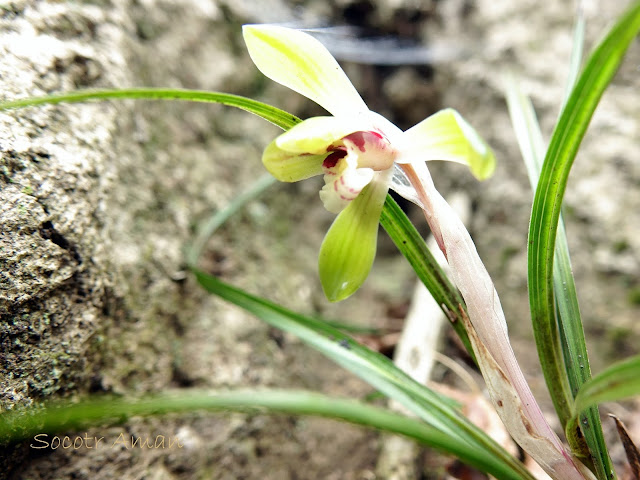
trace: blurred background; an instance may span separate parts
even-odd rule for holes
[[[262,175],[261,151],[280,131],[248,113],[214,105],[129,100],[22,110],[0,114],[0,342],[0,404],[3,409],[87,393],[143,393],[172,388],[261,386],[303,388],[363,399],[372,389],[292,338],[202,292],[185,270],[184,250],[199,226]],[[150,86],[218,90],[252,97],[304,117],[324,114],[319,106],[263,77],[249,60],[240,32],[245,23],[278,23],[311,30],[335,55],[370,107],[406,129],[444,106],[458,109],[494,148],[499,166],[493,178],[480,184],[462,166],[430,164],[434,180],[444,196],[463,191],[473,205],[468,227],[501,295],[515,350],[545,408],[549,408],[532,338],[526,289],[526,242],[532,195],[504,101],[504,75],[513,72],[534,104],[547,139],[561,107],[568,71],[576,6],[571,2],[484,0],[281,0],[108,0],[57,2],[18,0],[0,6],[0,81],[5,99],[87,88]],[[386,479],[376,471],[383,438],[374,432],[320,419],[234,414],[139,420],[90,432],[90,436],[179,436],[186,447],[178,450],[77,449],[36,452],[26,444],[4,450],[2,460],[7,478],[236,479]],[[637,152],[640,135],[640,44],[636,41],[599,107],[572,172],[566,197],[565,219],[593,369],[638,352],[640,300],[640,165]],[[292,185],[277,185],[233,218],[209,242],[200,266],[233,284],[296,310],[381,329],[382,334],[359,338],[390,356],[410,303],[415,277],[382,230],[373,274],[355,297],[334,306],[325,300],[317,276],[317,252],[332,218],[318,199],[321,178]],[[585,0],[586,52],[627,3]],[[446,463],[425,450],[413,459],[413,478],[446,478]],[[445,332],[441,350],[462,362],[466,360],[451,332]],[[429,232],[419,212],[407,205],[408,213],[425,235]]]

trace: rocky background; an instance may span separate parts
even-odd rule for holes
[[[259,154],[279,130],[251,115],[220,106],[141,101],[39,107],[0,114],[0,405],[2,410],[85,393],[139,393],[181,387],[269,386],[306,388],[344,396],[364,397],[371,389],[292,338],[203,293],[184,269],[184,251],[198,227],[262,174]],[[316,105],[264,79],[248,59],[239,31],[243,23],[288,22],[303,26],[346,25],[357,28],[339,56],[359,60],[344,67],[371,107],[407,128],[442,106],[454,106],[490,141],[500,162],[495,177],[480,185],[458,166],[433,165],[435,182],[444,193],[462,189],[473,199],[474,211],[469,227],[499,290],[518,353],[539,392],[545,392],[533,349],[526,294],[526,235],[532,196],[503,99],[503,74],[514,71],[532,97],[545,133],[550,134],[561,103],[571,47],[573,6],[559,2],[363,0],[302,1],[106,0],[67,2],[17,1],[0,4],[0,79],[3,100],[82,88],[161,86],[216,90],[248,95],[305,117],[321,113]],[[138,421],[88,432],[90,436],[178,436],[187,447],[179,450],[130,450],[123,447],[36,452],[26,444],[3,449],[1,476],[17,479],[94,478],[215,479],[373,479],[380,440],[377,434],[325,420],[271,416],[220,415]],[[638,146],[640,135],[640,45],[636,42],[596,114],[570,179],[565,215],[581,304],[595,369],[637,351],[640,330],[635,320],[640,312],[640,212]],[[318,182],[310,181],[297,185],[277,186],[234,218],[209,243],[201,266],[232,283],[298,310],[385,328],[397,328],[410,299],[413,277],[383,234],[374,273],[358,296],[336,306],[326,303],[316,276],[316,251],[332,218],[317,199]],[[587,50],[624,7],[624,2],[586,1]],[[370,57],[361,38],[370,35],[388,35],[396,41]],[[434,63],[399,56],[408,44],[425,46]],[[441,478],[431,470],[424,478]]]

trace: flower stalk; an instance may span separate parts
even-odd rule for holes
[[[461,310],[478,363],[486,382],[493,404],[509,432],[520,446],[555,480],[580,480],[596,478],[583,464],[569,454],[544,417],[519,366],[509,340],[506,320],[494,285],[478,254],[470,235],[454,211],[436,189],[426,165],[415,163],[402,166],[403,171],[417,193],[427,221],[449,265],[453,282],[459,289],[467,307],[468,316]]]

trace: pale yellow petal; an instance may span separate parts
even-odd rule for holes
[[[482,180],[487,178],[494,172],[496,162],[492,151],[480,136],[460,114],[451,108],[440,111],[424,120],[402,134],[401,145],[402,156],[397,161],[401,163],[430,160],[446,160],[466,164],[477,178]]]
[[[287,182],[294,182],[306,179],[323,173],[322,164],[327,154],[317,155],[293,153],[281,149],[276,145],[277,139],[268,145],[263,154],[262,160],[265,167],[274,177],[280,181]]]
[[[325,47],[312,36],[297,30],[271,25],[244,25],[243,30],[244,38],[253,62],[263,74],[275,81],[313,100],[335,116],[354,114],[368,111],[364,102],[337,62]]]
[[[298,124],[286,132],[279,136],[276,140],[278,147],[289,152],[296,153],[310,153],[315,154],[326,153],[331,145],[346,136],[357,131],[364,130],[371,128],[370,124],[366,121],[357,117],[312,117]]]

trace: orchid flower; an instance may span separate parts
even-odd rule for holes
[[[467,164],[477,178],[484,179],[494,171],[495,160],[490,149],[456,111],[448,109],[436,113],[404,132],[383,117],[369,110],[336,61],[320,42],[302,32],[280,26],[244,26],[244,36],[253,62],[266,76],[318,103],[334,116],[309,118],[276,138],[265,150],[263,160],[265,167],[279,180],[292,182],[323,174],[326,183],[319,194],[326,208],[338,215],[326,236],[320,251],[319,266],[323,288],[330,301],[342,300],[357,290],[369,273],[375,254],[378,223],[387,192],[391,188],[421,206],[431,230],[451,269],[451,276],[464,298],[468,313],[463,319],[494,406],[512,436],[525,451],[531,455],[553,480],[581,480],[594,478],[585,466],[569,453],[546,421],[518,364],[508,338],[507,323],[494,285],[478,254],[469,234],[455,213],[436,189],[424,160],[448,160]]]
[[[348,297],[360,287],[368,275],[375,256],[379,218],[390,186],[411,200],[417,202],[417,197],[402,179],[402,171],[394,165],[431,160],[446,160],[467,164],[476,178],[483,179],[491,175],[495,167],[495,160],[492,152],[467,122],[454,110],[445,108],[404,132],[379,114],[370,111],[337,62],[325,47],[312,36],[297,30],[271,25],[246,25],[242,30],[252,61],[264,75],[316,102],[332,115],[307,119],[276,138],[265,150],[262,160],[267,170],[280,181],[294,182],[318,175],[324,175],[325,184],[319,195],[326,209],[338,215],[324,239],[319,256],[319,274],[324,291],[329,301],[339,301]]]

